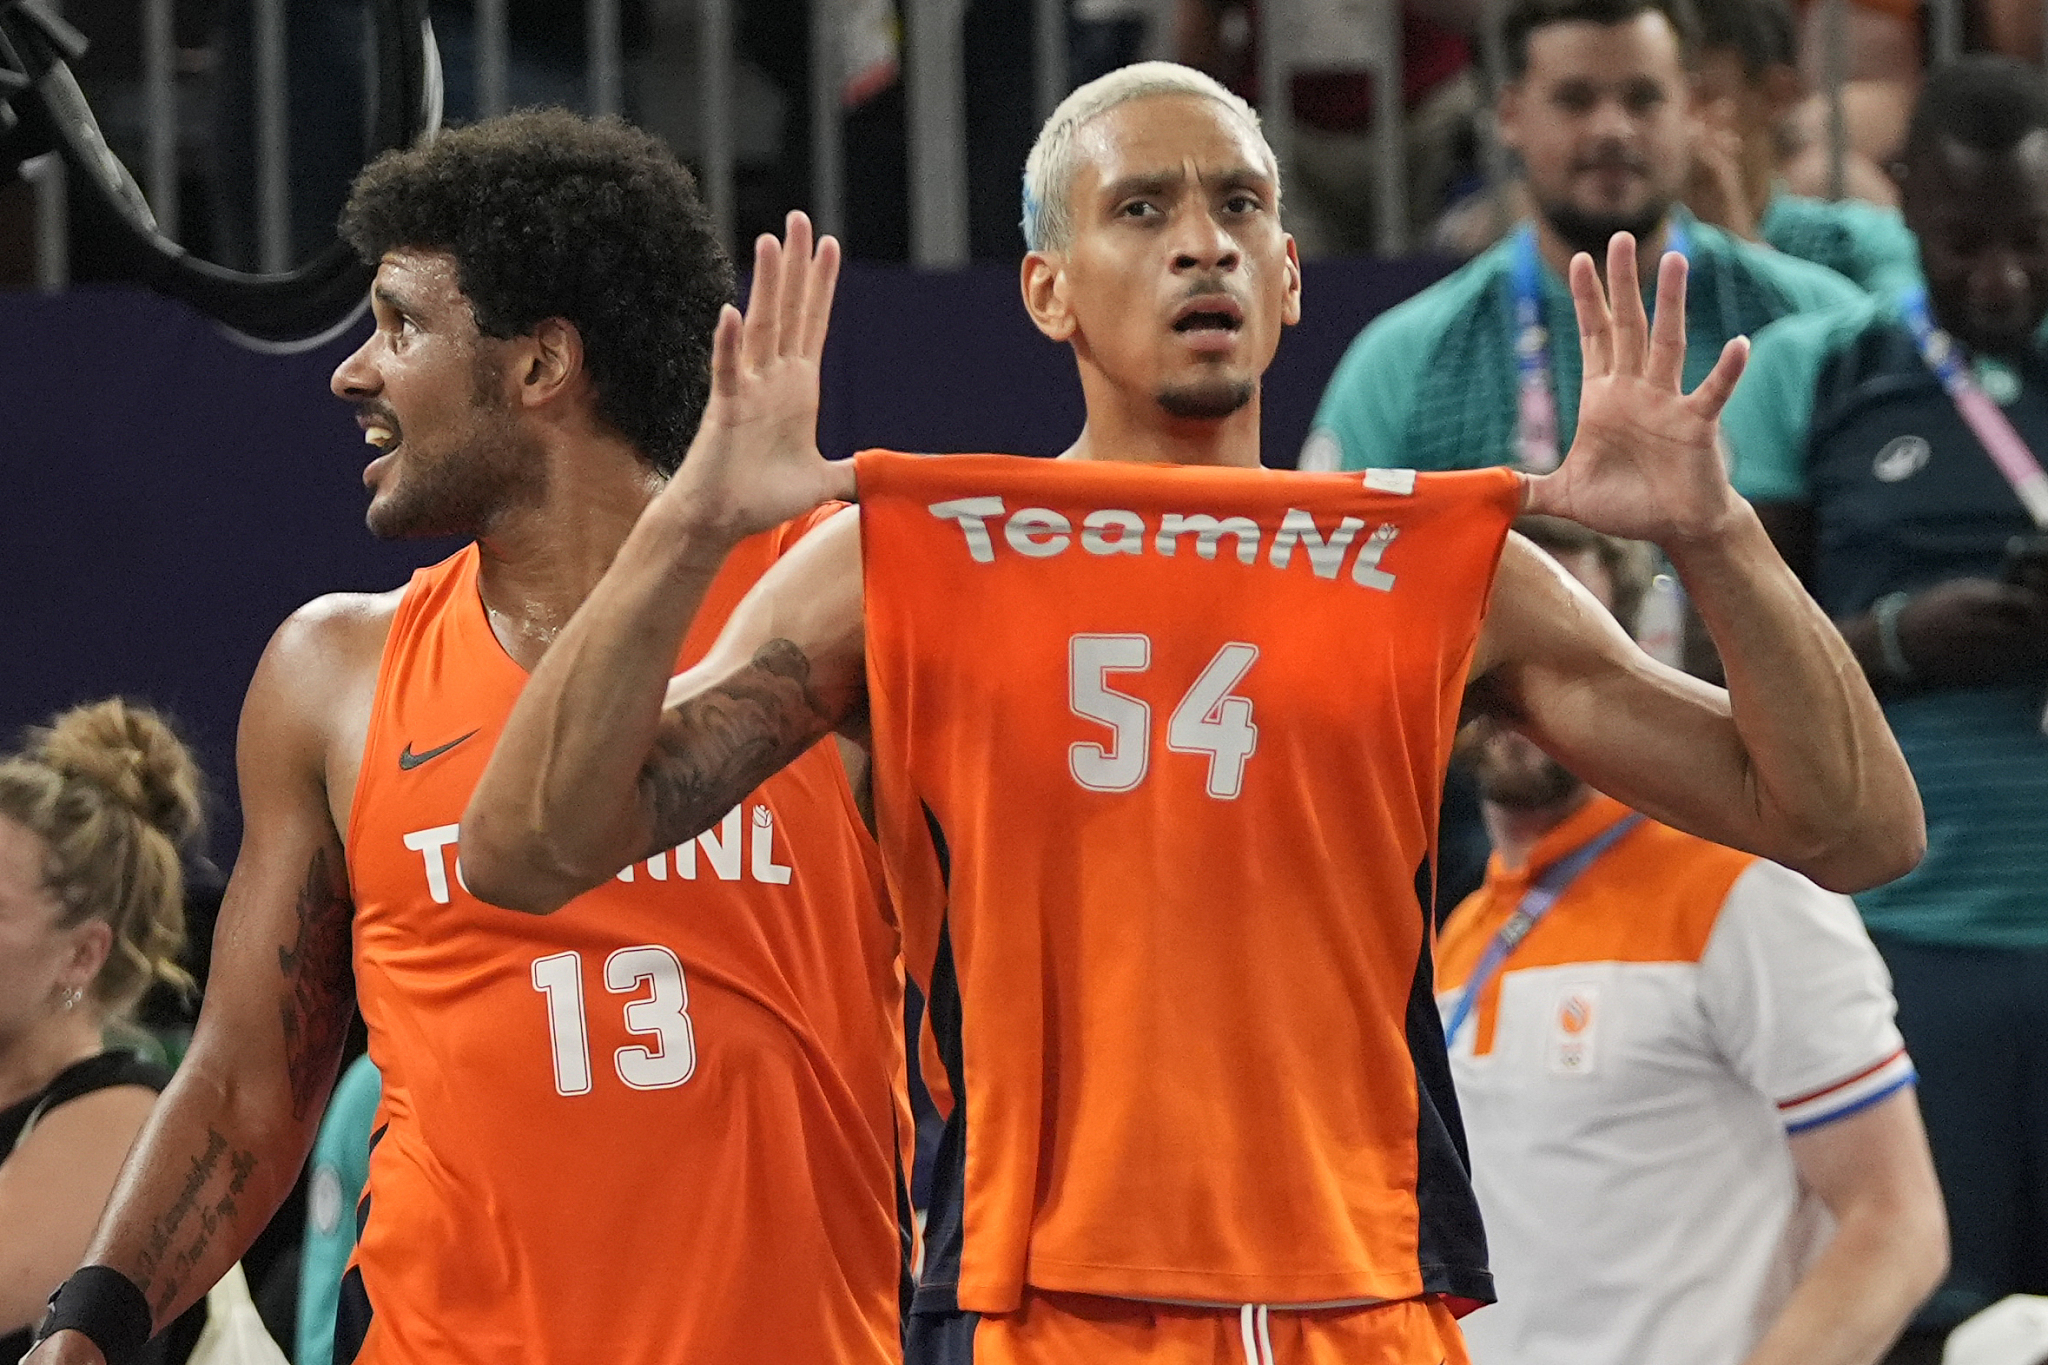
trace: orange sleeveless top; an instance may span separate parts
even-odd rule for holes
[[[1492,1297],[1431,987],[1429,923],[1413,881],[1433,849],[1440,788],[1478,627],[1521,484],[1511,471],[1330,475],[871,452],[858,457],[877,802],[885,864],[955,1100],[934,1193],[919,1309],[1014,1310],[1022,1288],[1198,1303],[1339,1304],[1439,1293],[1480,1302]]]
[[[368,1307],[357,1360],[692,1365],[718,1360],[899,1362],[905,1233],[899,1222],[901,995],[896,928],[880,894],[880,870],[833,745],[821,743],[696,840],[638,864],[547,918],[494,908],[466,893],[456,858],[457,822],[526,677],[495,639],[478,596],[475,546],[415,575],[389,632],[347,837],[358,995],[383,1087],[343,1320]],[[741,545],[714,583],[677,666],[700,658],[741,596],[804,528],[790,525]]]

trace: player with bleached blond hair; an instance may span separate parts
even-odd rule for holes
[[[907,1353],[918,1364],[1148,1361],[1193,1365],[1465,1360],[1454,1315],[1493,1296],[1431,986],[1429,921],[1411,877],[1432,851],[1438,791],[1462,697],[1536,739],[1602,789],[1671,823],[1781,861],[1839,889],[1874,884],[1911,867],[1923,840],[1917,796],[1856,665],[1729,486],[1715,447],[1717,418],[1747,354],[1734,342],[1697,392],[1682,394],[1684,262],[1664,258],[1654,330],[1637,295],[1634,242],[1615,237],[1604,292],[1588,256],[1572,264],[1587,370],[1576,444],[1559,473],[1293,475],[1259,468],[1259,379],[1300,307],[1299,259],[1279,220],[1275,162],[1247,109],[1195,74],[1146,65],[1081,88],[1054,115],[1031,162],[1021,294],[1038,329],[1075,350],[1087,422],[1061,460],[871,453],[834,465],[815,446],[818,371],[837,258],[799,226],[786,247],[761,239],[749,312],[720,321],[711,404],[688,457],[526,687],[461,823],[469,885],[485,899],[544,914],[636,859],[711,825],[749,788],[836,729],[872,754],[880,838],[911,970],[921,979],[953,1096]],[[1653,663],[1557,566],[1507,530],[1525,506],[1661,545],[1680,571],[1728,662],[1727,692]],[[675,647],[730,546],[827,498],[860,498],[766,572],[702,663],[671,680]]]

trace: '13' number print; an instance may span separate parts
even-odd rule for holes
[[[651,945],[617,949],[606,959],[604,974],[606,989],[613,994],[628,994],[649,985],[650,993],[623,1006],[627,1030],[654,1038],[654,1046],[627,1046],[616,1049],[613,1060],[619,1079],[634,1089],[659,1089],[681,1085],[693,1075],[696,1059],[693,1028],[688,1013],[688,991],[680,961],[667,946]],[[567,1097],[592,1091],[592,1065],[584,1000],[581,954],[571,951],[537,959],[532,965],[532,983],[547,1001],[556,1090]]]

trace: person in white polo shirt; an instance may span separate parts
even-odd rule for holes
[[[1473,1365],[1862,1365],[1878,1360],[1946,1270],[1948,1233],[1885,968],[1850,902],[1777,865],[1674,831],[1589,788],[1518,733],[1467,730],[1459,748],[1476,767],[1495,851],[1484,885],[1447,920],[1439,945],[1438,994],[1500,1301],[1464,1319]],[[1571,524],[1529,518],[1518,524],[1623,620],[1640,599],[1648,571],[1625,546]]]

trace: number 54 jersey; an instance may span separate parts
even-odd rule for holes
[[[546,918],[485,905],[463,887],[455,826],[526,676],[497,643],[478,595],[475,546],[413,577],[387,640],[346,848],[355,903],[354,961],[371,1054],[383,1076],[355,1258],[342,1286],[336,1361],[360,1365],[724,1365],[727,1361],[899,1363],[903,1258],[898,1191],[902,1015],[896,929],[880,893],[879,866],[832,744],[815,747],[698,839],[638,862]],[[699,658],[739,598],[802,528],[785,527],[739,546],[713,585],[678,662]]]
[[[1433,853],[1440,789],[1467,672],[1505,533],[1523,495],[1513,472],[1333,475],[871,452],[858,457],[868,670],[883,858],[954,1100],[934,1192],[918,1311],[1012,1312],[1024,1288],[1202,1304],[1352,1304],[1436,1294],[1477,1303],[1493,1296],[1432,994],[1429,920],[1413,889],[1417,867]]]

